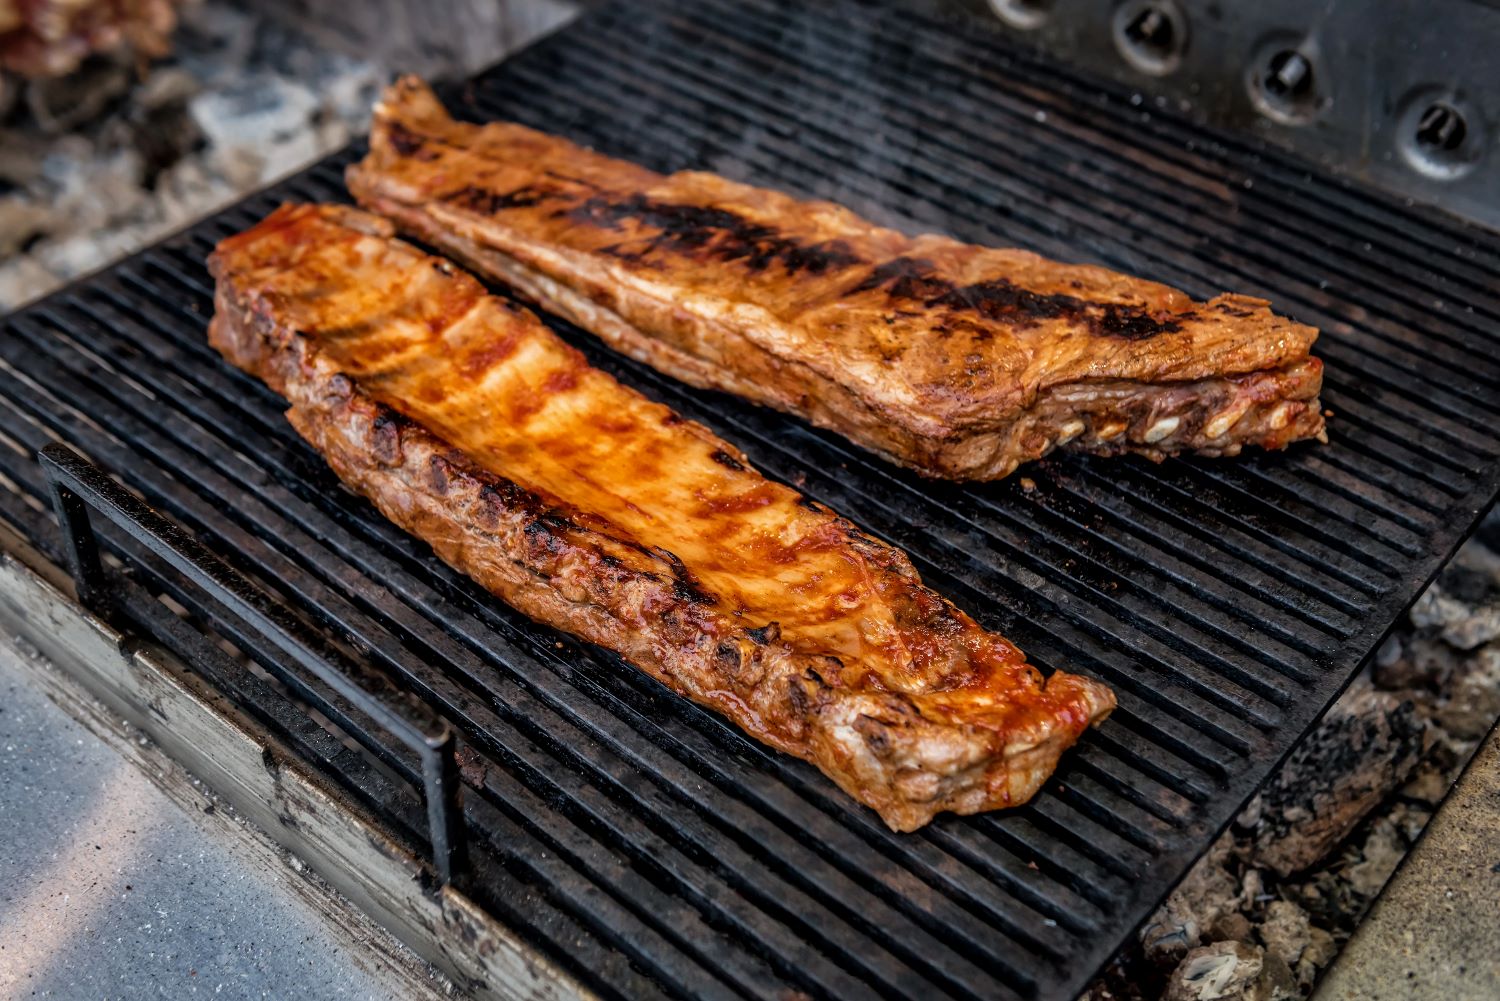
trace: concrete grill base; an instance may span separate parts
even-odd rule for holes
[[[265,834],[258,850],[300,860],[346,900],[342,906],[326,895],[321,904],[346,924],[355,912],[365,914],[441,970],[474,998],[557,1000],[590,996],[450,887],[429,889],[419,863],[360,816],[357,807],[303,773],[254,722],[231,710],[166,651],[138,645],[77,605],[65,592],[65,578],[6,531],[0,538],[0,603],[0,630],[23,638],[51,662],[29,661],[31,680],[76,715],[92,716],[92,725],[108,728],[107,717],[87,708],[93,698],[160,747],[160,756],[143,756],[141,761],[175,761]],[[422,983],[419,973],[404,977],[404,987],[415,993]]]

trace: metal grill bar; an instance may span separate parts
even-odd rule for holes
[[[610,6],[451,95],[473,118],[511,117],[663,169],[695,166],[836,200],[883,219],[1143,273],[1200,293],[1260,289],[1322,329],[1333,443],[1227,462],[1047,461],[1002,484],[961,487],[924,482],[785,417],[674,383],[556,323],[595,363],[741,445],[761,467],[907,549],[926,579],[1043,664],[1098,674],[1119,690],[1122,709],[1075,750],[1032,805],[895,836],[802,763],[772,753],[614,658],[535,625],[498,603],[347,492],[286,423],[274,393],[224,364],[203,340],[213,290],[201,263],[216,240],[252,224],[280,199],[341,200],[347,152],[11,319],[0,342],[0,487],[0,513],[53,554],[63,549],[44,516],[47,486],[30,455],[53,439],[72,442],[233,564],[299,625],[358,655],[372,692],[408,691],[449,724],[461,745],[470,864],[464,890],[592,988],[609,997],[1071,997],[1181,874],[1322,709],[1493,497],[1500,480],[1493,319],[1500,315],[1500,240],[1404,207],[1228,137],[1206,133],[984,37],[965,39],[914,10],[684,1]],[[214,645],[222,636],[271,673],[284,654],[126,537],[102,536],[135,574],[109,586],[133,627],[180,652],[209,680],[410,844],[422,839],[421,770],[344,696],[313,678],[280,690]],[[308,716],[308,706],[361,739],[355,750]],[[184,621],[154,599],[160,593],[189,611]]]
[[[80,601],[105,610],[111,603],[88,510],[97,511],[207,592],[276,645],[284,655],[330,687],[419,755],[433,861],[441,882],[448,883],[462,868],[465,854],[453,733],[445,721],[421,707],[415,709],[392,705],[374,696],[320,650],[321,641],[305,632],[299,623],[196,541],[111,481],[103,472],[63,444],[43,446],[38,455],[60,525],[67,561]]]

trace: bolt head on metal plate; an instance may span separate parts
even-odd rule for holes
[[[1116,50],[1136,70],[1151,76],[1166,76],[1178,68],[1188,44],[1189,30],[1187,16],[1174,0],[1128,0],[1116,8],[1112,21],[1112,33]]]
[[[1330,84],[1316,42],[1312,39],[1277,33],[1264,39],[1255,47],[1246,63],[1246,89],[1252,104],[1261,115],[1282,125],[1299,126],[1313,122],[1332,102]]]
[[[1487,142],[1482,118],[1460,92],[1449,88],[1433,86],[1415,88],[1402,99],[1395,130],[1395,143],[1402,157],[1415,172],[1436,180],[1447,181],[1462,177],[1474,170],[1483,158]]]

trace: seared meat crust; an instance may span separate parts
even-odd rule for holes
[[[922,585],[907,556],[789,488],[765,479],[730,444],[595,370],[527,311],[492,295],[454,266],[394,239],[388,221],[335,206],[284,206],[253,229],[223,241],[209,260],[218,284],[210,340],[224,356],[288,398],[290,421],[347,483],[451,563],[524,613],[612,650],[679,693],[724,714],[755,738],[813,763],[897,830],[914,830],[943,810],[969,813],[1025,802],[1085,728],[1109,714],[1114,696],[1099,682],[1058,672],[1045,680],[1013,646]]]
[[[1249,443],[1272,449],[1323,433],[1320,362],[1308,354],[1318,331],[1272,314],[1264,301],[1233,294],[1198,303],[1175,289],[1090,266],[1060,264],[1027,252],[976,247],[935,235],[909,236],[873,225],[835,204],[803,201],[696,171],[661,175],[512,123],[455,123],[421,81],[407,77],[391,87],[376,108],[370,154],[348,171],[349,186],[361,204],[603,338],[610,345],[693,385],[724,390],[796,414],[928,475],[965,479],[995,479],[1056,447],[1099,453],[1234,455]]]

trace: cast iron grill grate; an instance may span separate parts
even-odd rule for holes
[[[348,151],[10,319],[0,349],[0,512],[51,554],[59,551],[34,451],[52,439],[70,442],[321,630],[439,711],[461,735],[473,872],[464,889],[587,985],[607,996],[1069,998],[1086,983],[1293,745],[1492,500],[1500,483],[1500,239],[1212,133],[1011,49],[990,34],[899,9],[685,1],[608,7],[455,92],[463,114],[518,119],[662,169],[694,167],[838,201],[895,225],[1103,263],[1207,295],[1226,289],[1262,294],[1322,330],[1332,444],[1223,462],[1047,461],[997,485],[928,484],[790,419],[670,382],[559,326],[592,360],[742,446],[759,465],[909,551],[927,579],[1046,668],[1065,666],[1109,681],[1122,704],[1029,807],[893,835],[809,768],[768,751],[610,657],[539,628],[480,591],[347,492],[285,423],[275,394],[224,365],[204,342],[212,289],[202,261],[216,239],[248,226],[281,200],[340,200]],[[120,616],[171,648],[415,847],[426,840],[411,760],[375,739],[361,714],[317,683],[282,685],[251,665],[277,663],[272,648],[148,557],[121,586]],[[133,556],[131,543],[105,532],[113,551]]]

